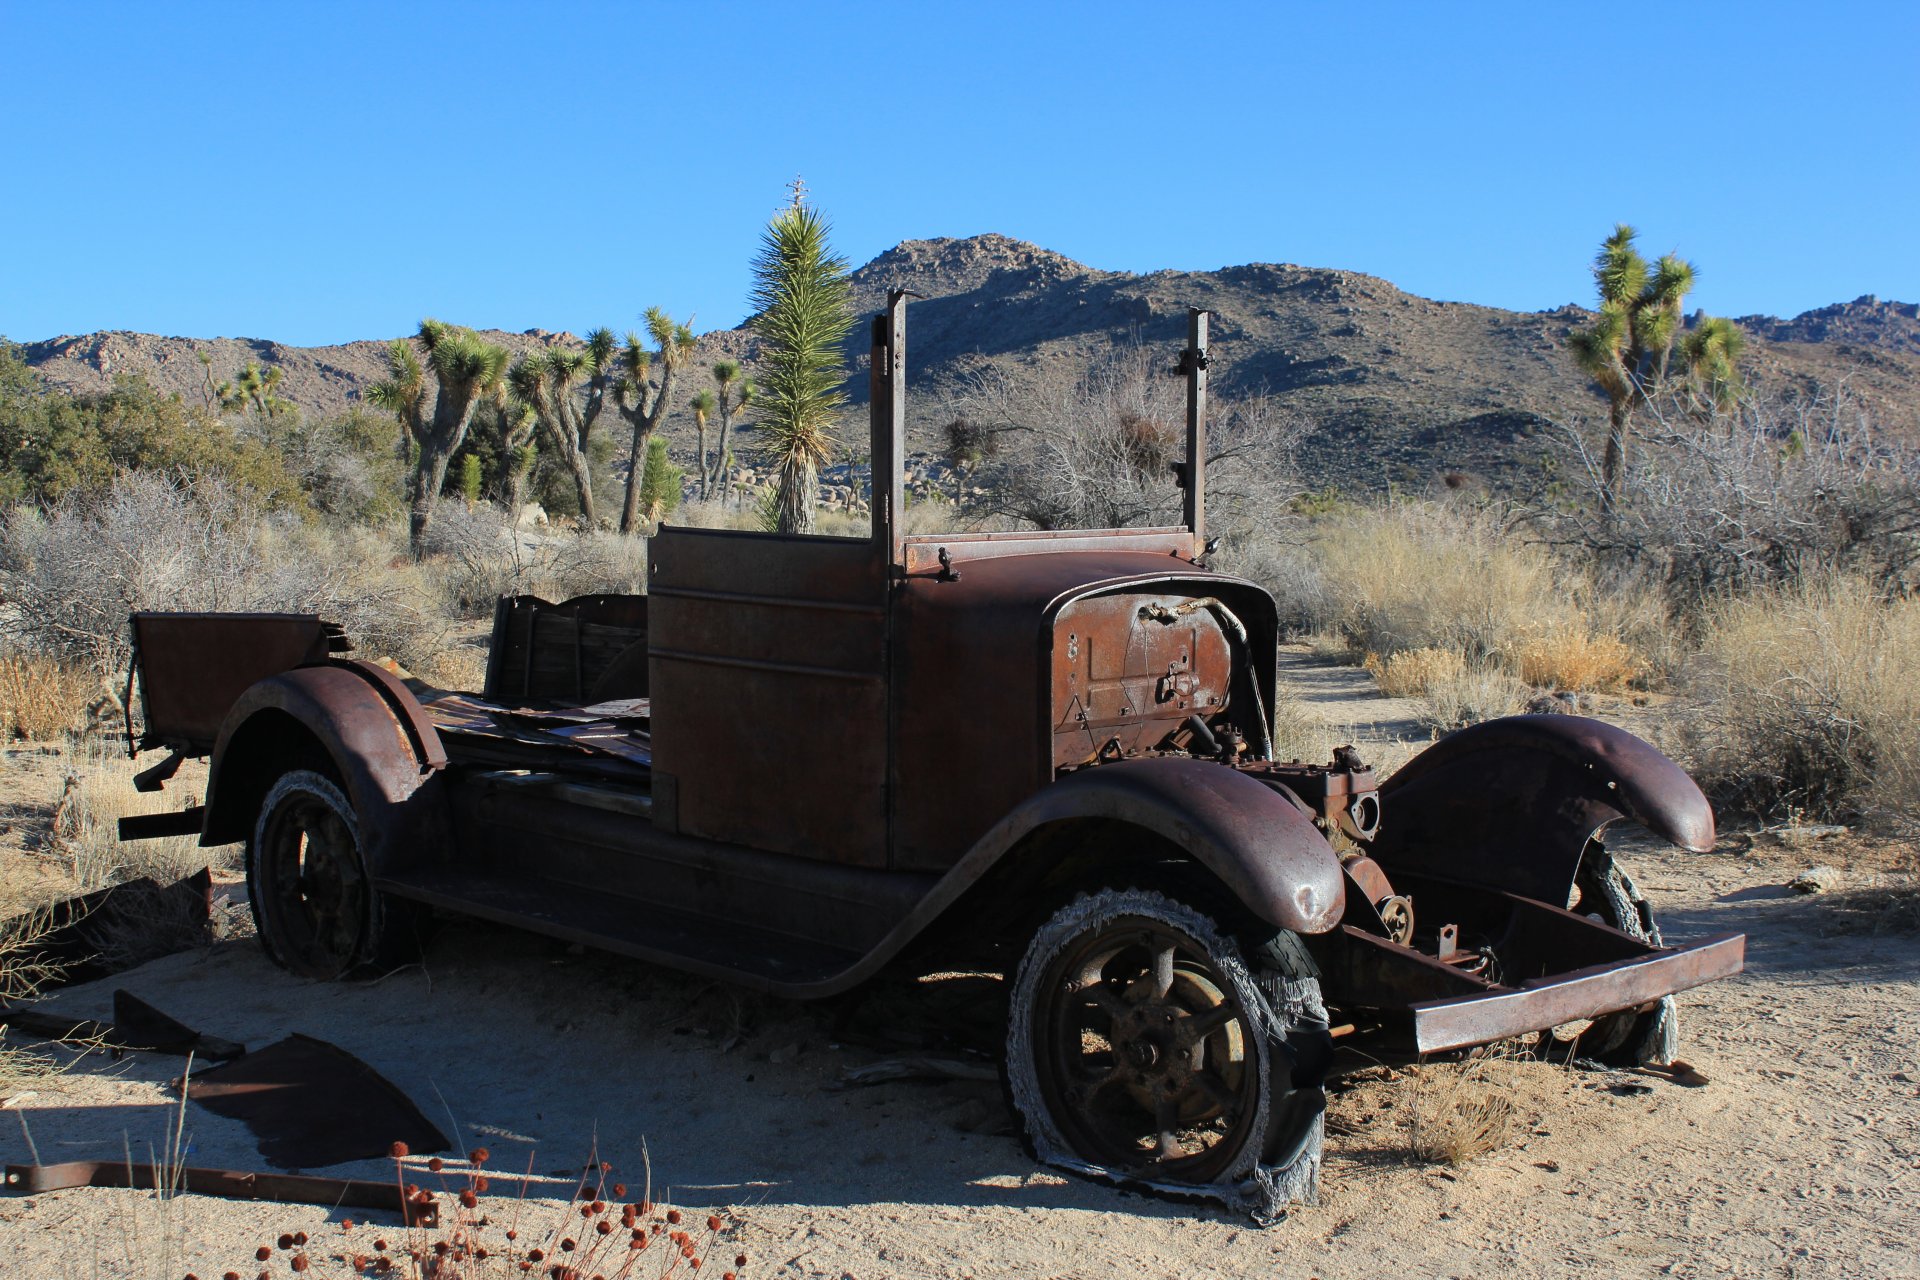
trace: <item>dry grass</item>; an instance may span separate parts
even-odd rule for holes
[[[100,681],[89,670],[42,655],[14,653],[0,656],[0,738],[40,742],[57,740],[87,723],[90,705],[104,692]]]
[[[1429,689],[1438,683],[1457,680],[1467,673],[1467,661],[1459,651],[1434,647],[1397,651],[1382,658],[1378,653],[1368,653],[1362,663],[1386,697],[1417,698],[1426,695]]]
[[[1575,691],[1618,691],[1645,674],[1649,665],[1625,642],[1612,635],[1597,635],[1579,627],[1522,638],[1517,644],[1512,659],[1520,679],[1532,686]]]
[[[1438,732],[1447,732],[1487,720],[1518,714],[1524,710],[1529,690],[1525,684],[1493,662],[1466,663],[1456,674],[1436,678],[1428,682],[1421,696],[1419,718],[1422,724]]]
[[[1390,655],[1406,650],[1443,649],[1482,658],[1511,650],[1517,638],[1535,632],[1543,622],[1585,620],[1564,573],[1544,550],[1524,543],[1490,514],[1437,503],[1411,502],[1344,512],[1319,526],[1313,548],[1325,565],[1337,624],[1357,652]]]
[[[1417,1159],[1427,1162],[1457,1165],[1509,1145],[1520,1128],[1519,1117],[1503,1076],[1511,1067],[1509,1055],[1498,1045],[1476,1051],[1463,1061],[1426,1064],[1419,1068],[1411,1100],[1410,1148]]]
[[[1886,601],[1865,580],[1835,576],[1722,602],[1708,611],[1701,655],[1689,674],[1689,713],[1679,720],[1677,747],[1710,790],[1737,810],[1773,819],[1797,810],[1815,821],[1849,821],[1868,816],[1920,822],[1920,600]]]
[[[1529,685],[1578,690],[1611,689],[1663,672],[1676,663],[1676,645],[1658,594],[1628,586],[1605,588],[1586,569],[1565,562],[1502,523],[1493,512],[1445,502],[1403,502],[1375,508],[1343,509],[1319,523],[1308,553],[1320,561],[1318,616],[1308,619],[1311,628],[1338,634],[1352,656],[1361,654],[1389,696],[1423,697],[1437,685],[1458,683],[1477,667],[1496,665]]]
[[[237,846],[227,850],[203,849],[192,835],[120,843],[116,824],[121,816],[178,810],[199,802],[184,771],[162,792],[145,795],[134,790],[132,778],[143,764],[128,759],[114,744],[95,738],[75,738],[68,748],[68,776],[53,819],[50,846],[79,894],[145,876],[165,885],[210,864],[217,866],[237,856]]]

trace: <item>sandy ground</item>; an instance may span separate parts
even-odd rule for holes
[[[1493,1062],[1476,1070],[1516,1106],[1519,1124],[1507,1144],[1455,1167],[1414,1159],[1409,1126],[1448,1068],[1429,1068],[1425,1101],[1413,1073],[1375,1072],[1334,1094],[1322,1202],[1265,1231],[1221,1212],[1124,1193],[1053,1175],[1020,1154],[994,1083],[946,1080],[834,1089],[843,1071],[915,1046],[960,1056],[992,1042],[977,983],[896,981],[856,1004],[788,1005],[489,926],[456,922],[441,933],[422,964],[373,983],[312,985],[272,968],[251,939],[237,938],[56,997],[59,1009],[105,1017],[118,984],[200,1029],[258,1047],[295,1030],[333,1042],[376,1066],[463,1146],[486,1142],[496,1164],[568,1179],[597,1147],[636,1186],[645,1160],[676,1203],[735,1208],[749,1275],[866,1278],[896,1276],[1920,1276],[1912,1229],[1920,1219],[1920,934],[1893,928],[1870,891],[1900,858],[1871,842],[1786,848],[1764,838],[1698,857],[1631,843],[1620,854],[1651,895],[1671,940],[1741,929],[1750,936],[1746,974],[1682,998],[1682,1054],[1711,1080],[1704,1088],[1529,1062]],[[347,1273],[330,1255],[366,1246],[364,1225],[350,1237],[330,1210],[91,1190],[0,1199],[0,1273],[8,1277],[254,1275],[253,1248],[278,1232],[308,1231],[318,1276]],[[0,1122],[0,1158],[27,1161],[29,1131],[41,1160],[112,1159],[162,1145],[178,1107],[167,1087],[179,1058],[83,1057]],[[1332,726],[1355,726],[1386,739],[1415,737],[1407,707],[1370,696],[1361,674],[1298,662],[1291,682]],[[249,1132],[196,1106],[186,1109],[190,1164],[260,1168]],[[1849,889],[1803,898],[1784,884],[1813,861],[1842,866]],[[384,1161],[327,1168],[328,1175],[391,1176]]]

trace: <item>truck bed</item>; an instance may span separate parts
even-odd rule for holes
[[[413,678],[406,682],[432,719],[453,764],[522,769],[622,780],[644,787],[651,779],[650,705],[647,698],[625,698],[579,707],[555,700],[495,701],[477,693],[439,690]]]

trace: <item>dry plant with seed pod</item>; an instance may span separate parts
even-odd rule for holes
[[[304,1231],[282,1233],[258,1245],[246,1276],[259,1280],[294,1274],[305,1280],[660,1280],[671,1277],[741,1280],[749,1260],[736,1244],[738,1221],[720,1213],[685,1210],[653,1201],[650,1167],[637,1189],[613,1179],[613,1166],[593,1153],[566,1201],[528,1200],[527,1191],[534,1183],[531,1154],[525,1175],[491,1173],[489,1149],[477,1147],[464,1161],[414,1157],[403,1142],[391,1147],[396,1190],[409,1205],[439,1204],[439,1225],[390,1227],[344,1220],[344,1241],[321,1246]],[[244,1280],[242,1271],[227,1271],[222,1280]],[[512,1195],[500,1194],[495,1183],[513,1185]]]

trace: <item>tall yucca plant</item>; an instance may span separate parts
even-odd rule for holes
[[[761,248],[755,260],[752,301],[758,313],[751,323],[763,341],[754,420],[767,439],[777,475],[776,528],[785,533],[812,533],[818,471],[831,446],[830,425],[846,399],[841,392],[841,345],[853,327],[846,260],[830,252],[827,219],[796,196],[792,204],[775,215],[763,234]]]
[[[1592,267],[1599,293],[1599,313],[1592,327],[1574,334],[1570,345],[1581,368],[1593,378],[1609,401],[1609,422],[1602,470],[1603,500],[1609,510],[1618,505],[1627,467],[1633,414],[1670,385],[1670,363],[1683,326],[1685,298],[1698,274],[1694,265],[1669,253],[1650,263],[1635,247],[1636,230],[1622,222],[1602,244]],[[1690,383],[1704,383],[1715,400],[1725,399],[1736,385],[1734,367],[1743,346],[1742,336],[1728,321],[1705,318],[1680,345],[1683,363],[1681,372]]]

